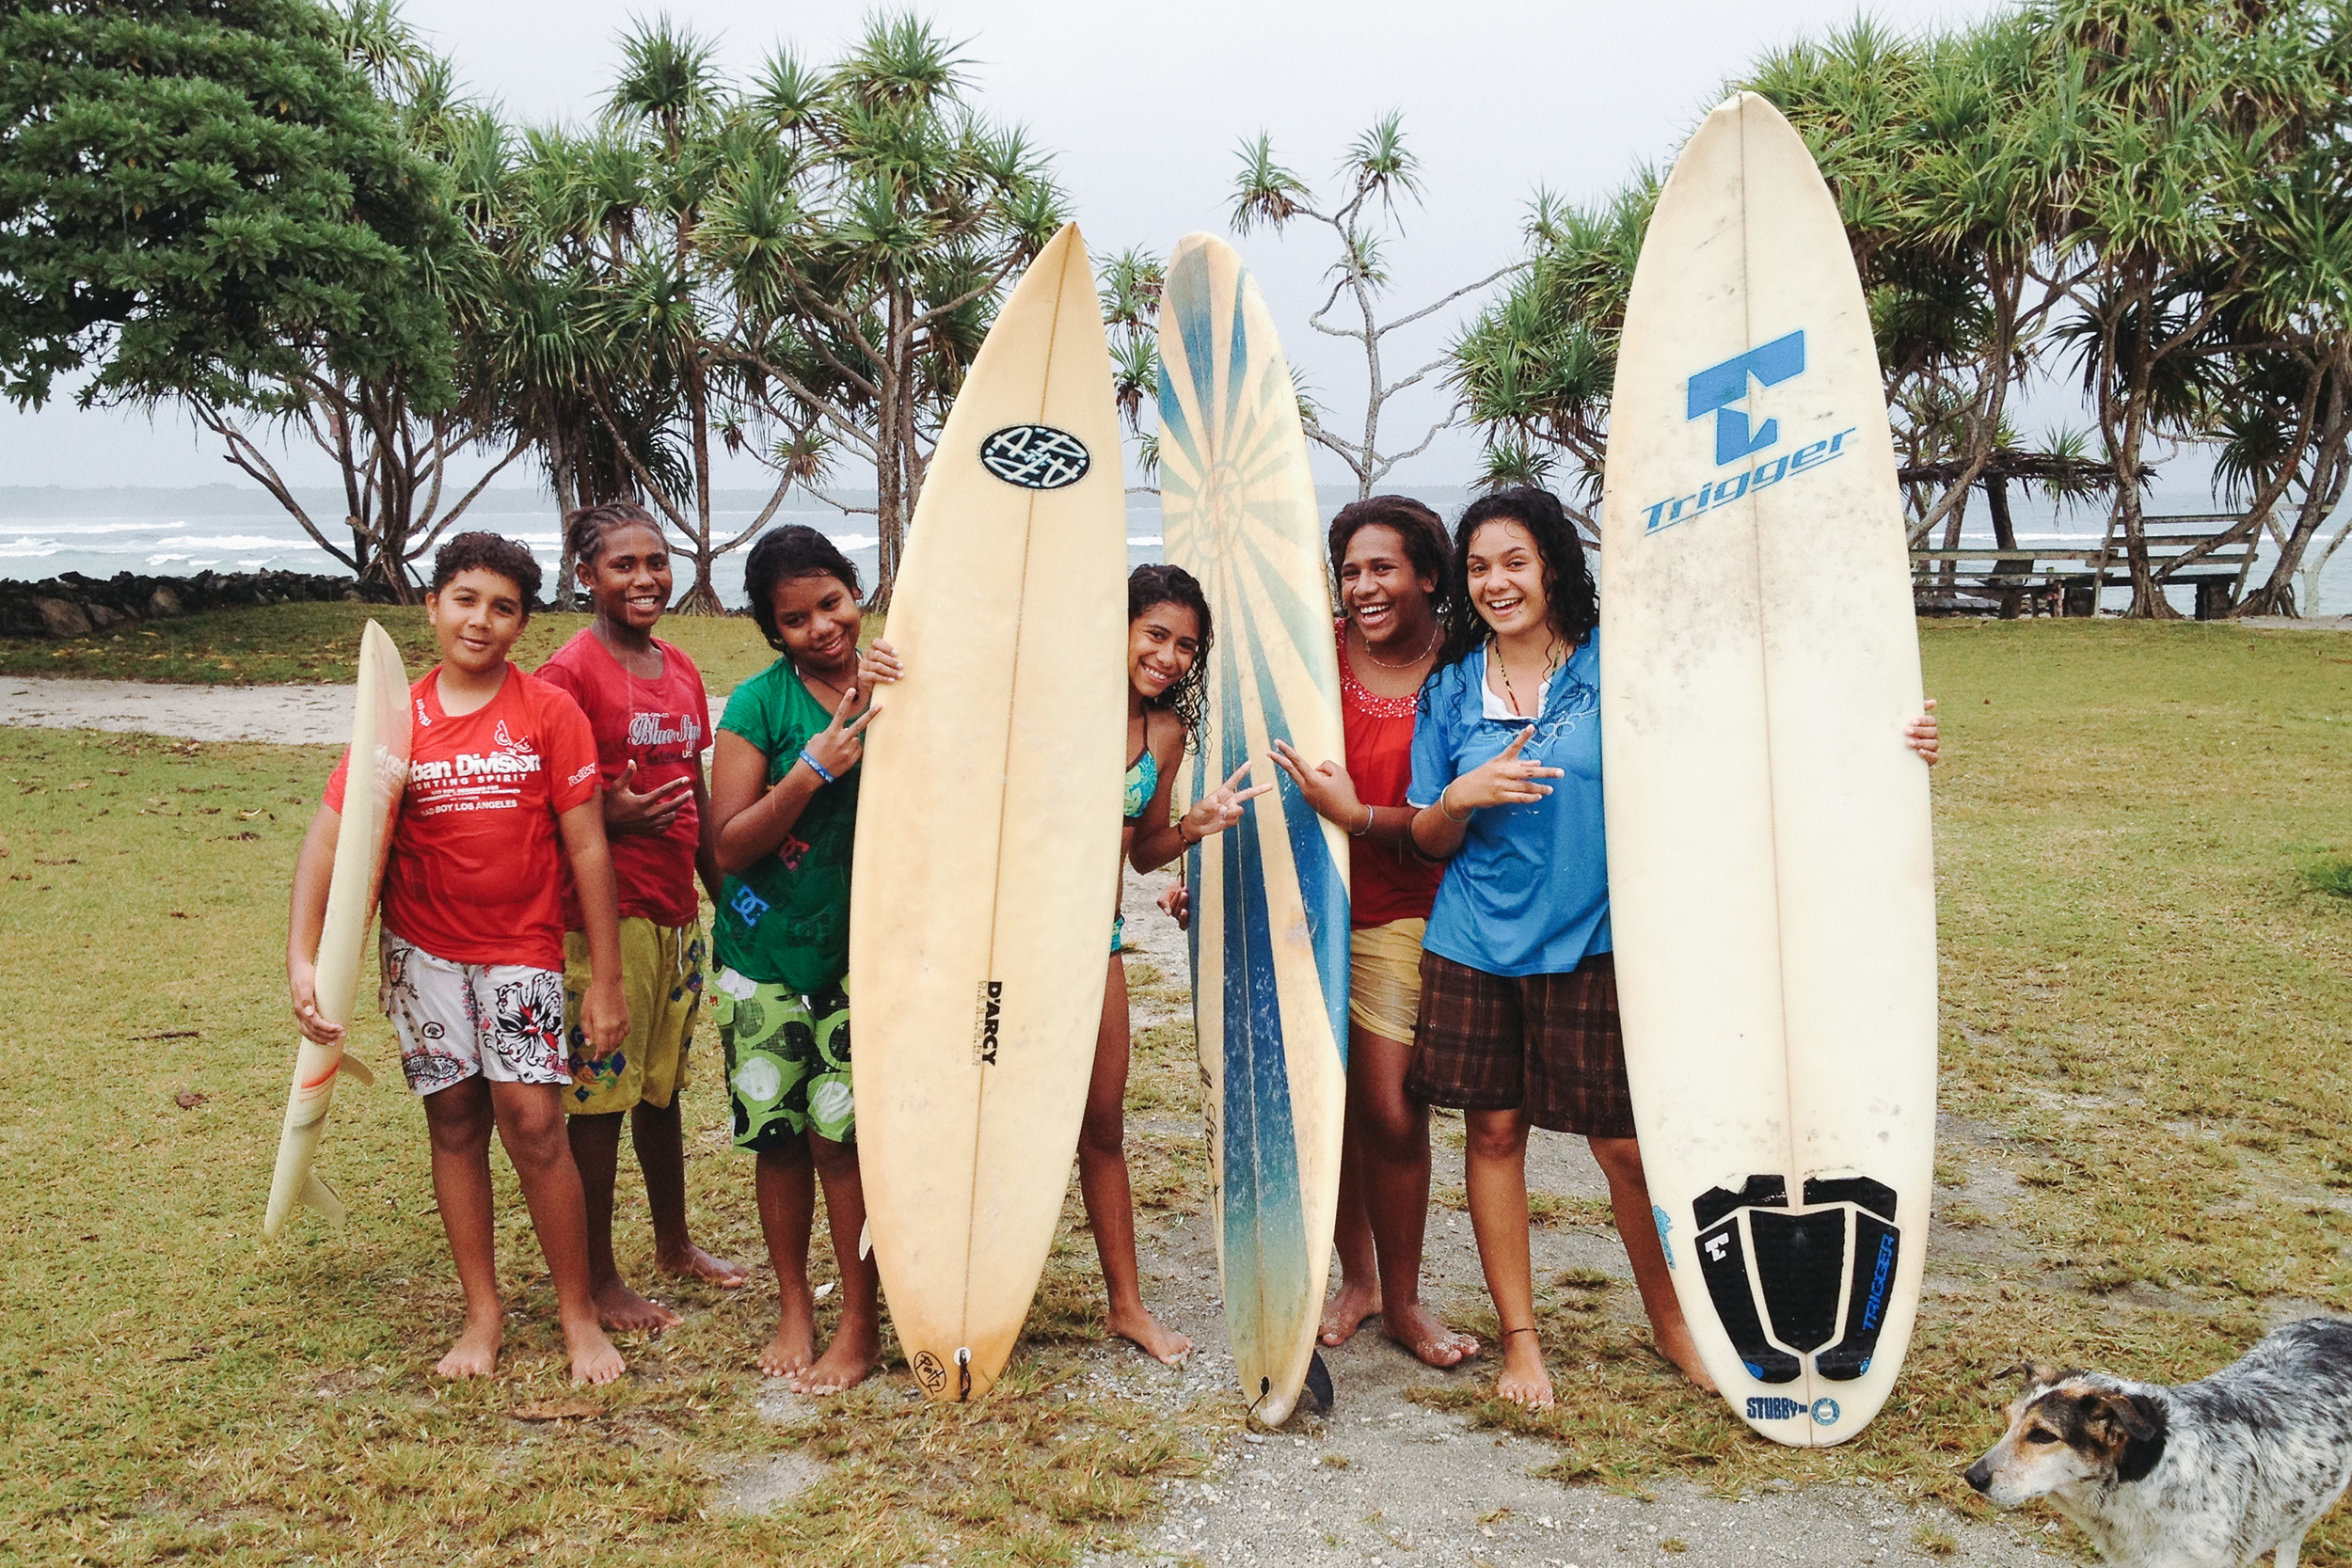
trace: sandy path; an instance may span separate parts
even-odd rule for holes
[[[336,744],[347,738],[351,716],[350,686],[198,686],[59,678],[0,677],[0,724],[140,732],[205,741],[238,740],[297,744]]]
[[[1339,1402],[1328,1418],[1301,1415],[1282,1433],[1226,1440],[1202,1479],[1168,1484],[1163,1520],[1143,1529],[1139,1553],[1088,1560],[1091,1568],[1181,1562],[1292,1565],[1411,1563],[1586,1568],[1641,1563],[1659,1568],[1750,1568],[1761,1559],[1796,1553],[1809,1561],[1931,1568],[2074,1560],[2026,1544],[2021,1532],[1875,1491],[1826,1486],[1718,1498],[1677,1476],[1650,1483],[1655,1501],[1534,1477],[1561,1454],[1548,1443],[1500,1435],[1406,1398],[1414,1386],[1493,1375],[1486,1359],[1454,1374],[1424,1370],[1374,1327],[1328,1356]],[[348,686],[198,687],[103,681],[0,677],[0,723],[146,732],[195,739],[336,744],[348,730]],[[1174,1410],[1231,1388],[1213,1235],[1196,1219],[1141,1257],[1147,1295],[1161,1317],[1201,1346],[1182,1371],[1163,1370],[1115,1346],[1097,1351],[1087,1381],[1104,1394]],[[1484,1286],[1467,1217],[1439,1206],[1430,1213],[1424,1294],[1436,1306],[1478,1300]],[[1128,877],[1124,903],[1130,950],[1171,977],[1187,972],[1184,938],[1152,902],[1170,879]],[[1539,1132],[1529,1148],[1530,1189],[1572,1197],[1606,1197],[1606,1185],[1581,1140]],[[1538,1276],[1574,1264],[1606,1271],[1630,1290],[1630,1273],[1613,1239],[1541,1227],[1533,1235]],[[813,1465],[780,1488],[772,1476],[729,1478],[725,1490],[738,1507],[771,1506],[822,1471]],[[1132,1140],[1198,1139],[1196,1119],[1141,1116],[1129,1124]],[[1435,1185],[1459,1185],[1462,1155],[1442,1137],[1436,1151]],[[785,1423],[799,1418],[801,1401],[768,1394],[760,1411]],[[1931,1556],[1916,1543],[1921,1530],[1957,1542],[1950,1555]],[[1137,1028],[1162,1021],[1138,1006]]]

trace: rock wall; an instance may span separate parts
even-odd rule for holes
[[[224,574],[207,571],[192,578],[166,578],[119,573],[105,580],[70,572],[36,582],[0,581],[0,636],[18,638],[72,638],[102,634],[122,625],[222,609],[301,602],[350,601],[387,604],[397,602],[389,587],[344,577],[316,576],[278,571]]]

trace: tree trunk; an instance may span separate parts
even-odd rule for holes
[[[1952,507],[1948,513],[1941,546],[1945,551],[1954,551],[1960,547],[1964,519],[1965,502],[1964,497],[1960,503]],[[1956,584],[1958,561],[1947,560],[1940,564],[1940,571],[1947,592],[1952,591]]]
[[[878,368],[877,433],[879,449],[877,511],[878,577],[866,607],[873,612],[887,612],[904,549],[904,535],[914,499],[909,492],[914,441],[912,398],[914,371],[911,341],[911,301],[902,288],[890,290],[884,363]]]
[[[2276,615],[2293,617],[2300,615],[2293,580],[2313,538],[2343,498],[2352,456],[2344,451],[2344,432],[2340,428],[2335,440],[2315,459],[2313,483],[2307,488],[2293,530],[2282,543],[2280,557],[2264,585],[2243,600],[2235,612],[2239,615]]]
[[[695,573],[692,586],[676,607],[680,613],[702,615],[723,613],[712,575],[713,564],[710,490],[710,456],[707,387],[705,368],[697,358],[689,369],[688,384],[692,444],[694,497],[693,521],[696,533],[688,541]]]
[[[2141,449],[2145,435],[2150,370],[2147,364],[2148,347],[2144,341],[2123,392],[2125,405],[2122,412],[2120,435],[2111,451],[2117,484],[2116,506],[2109,531],[2119,522],[2123,535],[2132,591],[2126,617],[2161,620],[2181,618],[2153,575],[2143,521]],[[2150,307],[2143,300],[2141,334],[2146,335],[2145,316]]]
[[[1996,548],[2005,551],[2013,551],[2019,548],[2010,506],[2006,478],[1996,475],[1984,480],[1983,487],[1994,531]],[[2005,562],[1999,566],[2005,576],[2013,569],[2011,563]]]
[[[580,505],[576,477],[567,454],[562,420],[558,417],[549,419],[546,436],[548,469],[557,502],[560,546],[559,565],[555,583],[549,598],[556,610],[570,611],[577,608],[576,577],[577,562],[567,521]]]

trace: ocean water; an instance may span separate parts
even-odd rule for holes
[[[198,491],[0,491],[0,578],[29,581],[73,570],[100,579],[123,571],[164,577],[191,576],[207,569],[224,572],[278,570],[341,575],[344,571],[283,511],[251,504],[260,498],[223,485]],[[562,548],[553,505],[526,492],[491,492],[463,521],[525,543],[551,575]],[[2064,511],[2027,499],[2014,508],[2020,544],[2095,547],[2105,529],[2104,512]],[[878,562],[871,517],[822,508],[778,511],[773,523],[804,523],[832,537],[870,583]],[[1160,515],[1156,496],[1129,497],[1127,540],[1131,565],[1162,559]],[[2317,603],[2304,602],[2305,614],[2352,613],[2352,544],[2346,544],[2323,573]],[[745,549],[719,559],[713,576],[723,602],[739,608]],[[2150,497],[2151,513],[2189,513],[2212,508],[2203,495],[2159,493]],[[1463,505],[1465,491],[1451,488],[1412,491],[1449,518]],[[714,514],[714,531],[727,538],[750,524],[756,511],[722,509]],[[1973,508],[1962,538],[1971,547],[1992,544],[1990,522]],[[1352,495],[1341,487],[1325,486],[1320,497],[1326,519]],[[2276,550],[2265,540],[2249,585],[2265,580]],[[2193,589],[2172,589],[2172,602],[2185,612],[2193,608]],[[2120,610],[2129,594],[2110,588],[2102,607]],[[681,563],[679,591],[691,580]]]
[[[0,515],[0,578],[32,581],[70,571],[103,579],[122,572],[162,577],[192,577],[206,569],[225,573],[273,570],[347,576],[348,569],[330,556],[284,511],[236,512],[159,510],[152,514]],[[879,562],[872,519],[825,511],[778,512],[771,526],[799,523],[816,528],[834,541],[870,586]],[[551,578],[561,555],[561,536],[552,506],[540,513],[469,513],[459,527],[482,528],[525,544]],[[1157,505],[1130,509],[1128,536],[1130,564],[1160,560],[1160,522]],[[724,604],[740,609],[746,546],[718,559],[712,577]],[[714,533],[726,539],[751,524],[757,512],[714,512]],[[691,584],[691,562],[676,562],[678,592]]]

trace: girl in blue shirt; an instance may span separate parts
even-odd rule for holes
[[[1447,640],[1423,693],[1413,743],[1412,843],[1426,857],[1450,861],[1426,927],[1417,1044],[1406,1087],[1417,1100],[1464,1109],[1467,1130],[1466,1184],[1481,1260],[1504,1337],[1499,1396],[1535,1409],[1554,1402],[1534,1324],[1524,1153],[1531,1126],[1584,1134],[1601,1168],[1658,1349],[1701,1386],[1711,1388],[1674,1292],[1655,1228],[1635,1132],[1617,1012],[1602,810],[1597,590],[1583,549],[1554,496],[1519,487],[1473,501],[1456,526]],[[1937,744],[1931,717],[1911,725],[1909,742],[1932,763]]]

